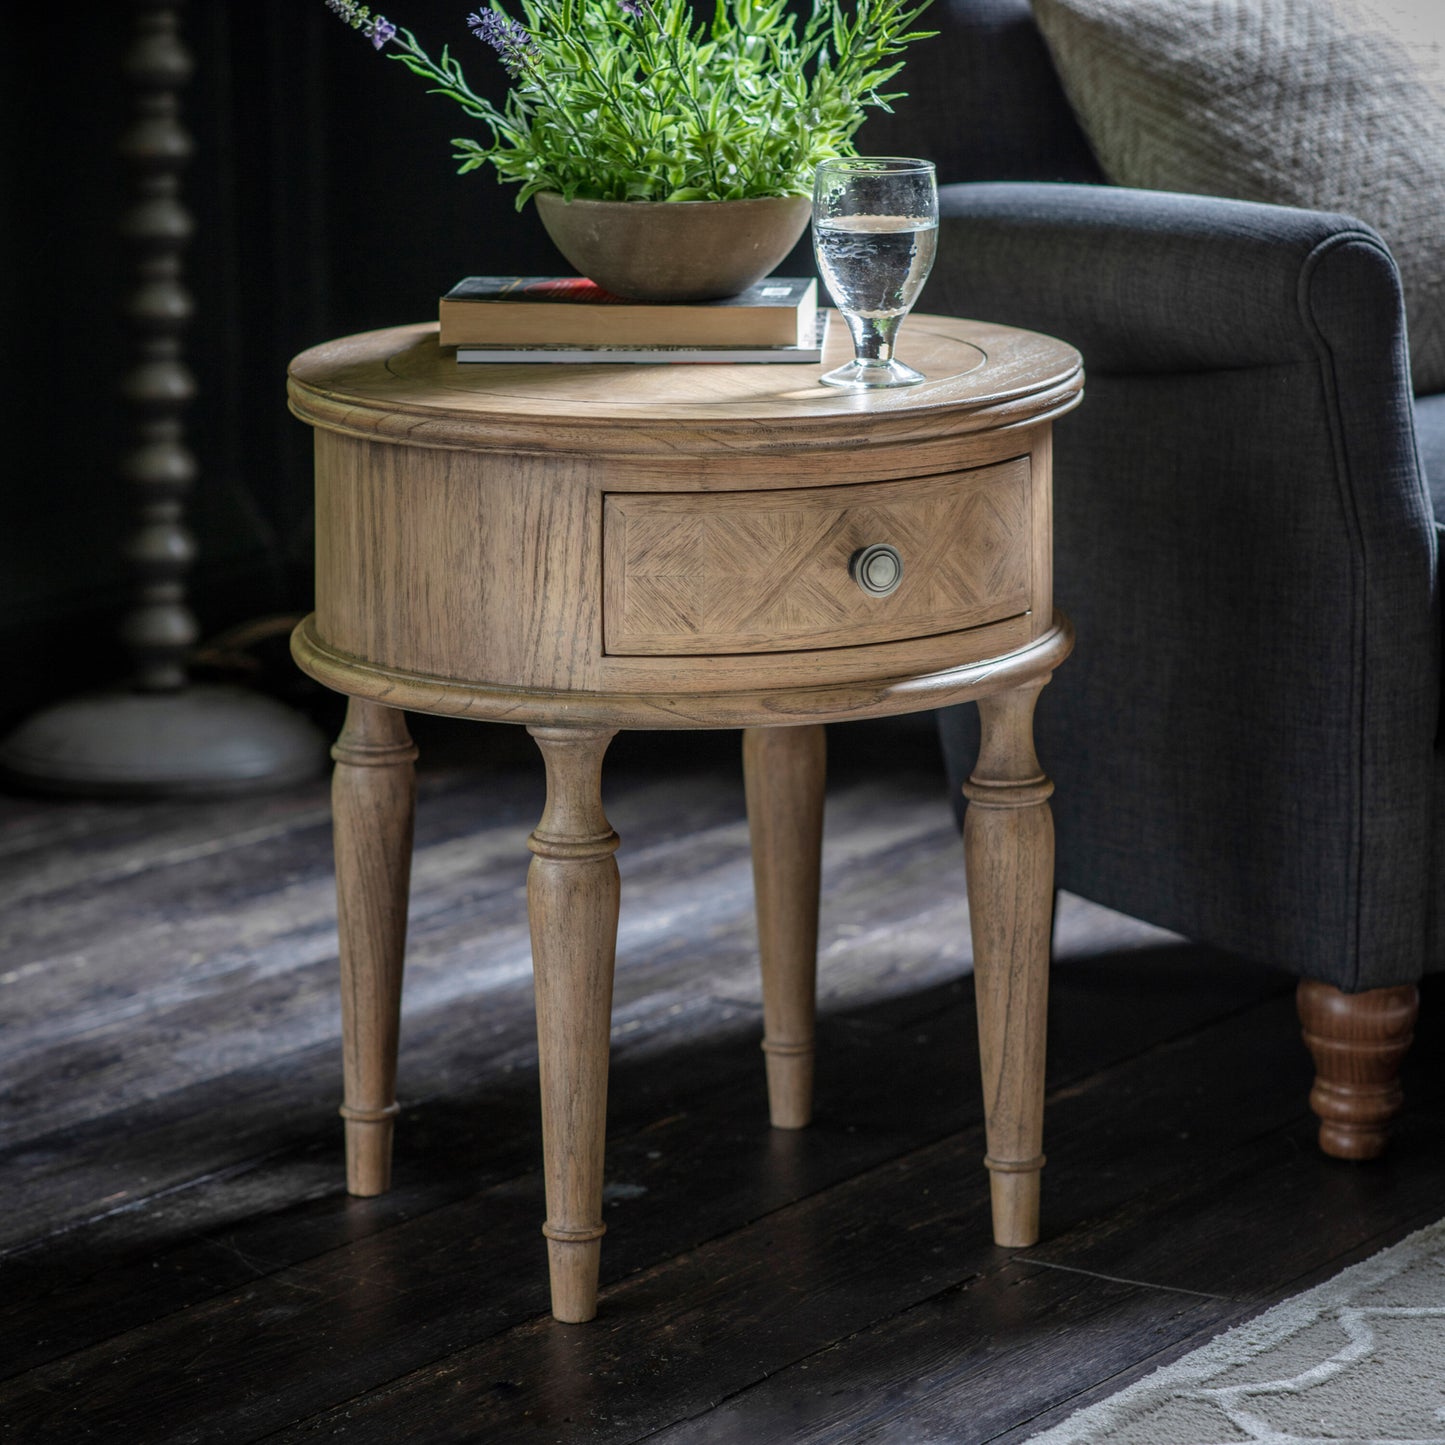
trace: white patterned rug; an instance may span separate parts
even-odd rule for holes
[[[1445,1445],[1445,1224],[1444,1220],[1270,1310],[1030,1441],[1033,1445],[1297,1445]]]

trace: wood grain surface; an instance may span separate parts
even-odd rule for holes
[[[345,1121],[347,1188],[352,1194],[371,1197],[390,1188],[396,1097],[396,1068],[413,839],[415,787],[413,764],[417,754],[401,712],[354,697],[348,703],[346,722],[333,751],[332,805],[338,901],[344,1096],[340,1112]]]
[[[527,844],[534,857],[528,871],[527,893],[536,1004],[547,1216],[541,1230],[548,1240],[553,1316],[569,1324],[588,1321],[595,1315],[600,1255],[607,1090],[620,879],[615,856],[620,841],[604,813],[601,798],[602,763],[613,731],[599,728],[533,727],[529,730],[544,758],[547,781],[546,807]]]
[[[786,728],[748,728],[743,733],[743,769],[757,915],[770,1121],[777,1128],[798,1129],[810,1123],[813,1109],[814,1047],[821,855],[826,767],[826,731],[819,725]]]
[[[939,673],[1014,650],[1040,638],[1052,626],[1050,423],[1036,418],[1026,424],[890,445],[878,451],[790,446],[791,421],[721,440],[692,420],[676,423],[691,454],[649,471],[576,454],[537,435],[514,452],[389,444],[317,428],[317,609],[311,641],[331,657],[331,677],[347,658],[409,677],[514,689],[626,694],[753,692]],[[853,541],[892,534],[906,550],[904,585],[890,598],[867,597],[846,574]],[[862,413],[854,421],[860,435],[882,425],[888,414]]]
[[[962,631],[1026,613],[1032,602],[1029,462],[1023,459],[943,476],[764,493],[678,494],[608,494],[603,512],[604,646],[608,655],[784,652],[861,645]],[[852,554],[874,543],[889,543],[902,555],[903,581],[889,596],[870,595],[849,574]]]
[[[815,1125],[798,1133],[770,1130],[756,1049],[762,1030],[748,845],[735,737],[622,734],[609,751],[608,817],[627,840],[614,1012],[603,1305],[608,1328],[575,1329],[545,1316],[536,1043],[524,908],[526,837],[542,810],[543,766],[522,731],[418,718],[418,814],[400,1086],[406,1112],[390,1195],[352,1199],[340,1174],[335,914],[326,786],[216,804],[105,804],[0,798],[4,965],[0,1132],[0,1432],[33,1445],[101,1438],[153,1445],[187,1442],[477,1440],[858,1442],[939,1438],[1014,1445],[1081,1405],[1438,1215],[1445,1170],[1440,981],[1429,978],[1390,1156],[1357,1169],[1317,1152],[1289,979],[1063,898],[1051,986],[1049,1181],[1039,1246],[998,1251],[988,1229],[974,1009],[961,857],[932,736],[910,719],[830,729]]]
[[[846,327],[834,325],[829,354],[820,365],[605,367],[549,366],[461,366],[436,343],[436,324],[392,328],[327,343],[301,354],[290,366],[291,409],[305,421],[324,429],[412,446],[458,447],[476,451],[536,450],[590,457],[673,457],[738,450],[785,455],[822,447],[846,454],[1046,419],[1076,405],[1082,385],[1081,363],[1074,349],[1052,338],[986,323],[915,314],[904,322],[898,345],[899,356],[930,376],[925,385],[863,394],[837,392],[817,384],[818,375],[847,356]]]
[[[1316,1076],[1309,1100],[1320,1120],[1319,1141],[1322,1151],[1335,1158],[1358,1160],[1379,1158],[1387,1146],[1390,1123],[1404,1104],[1399,1070],[1412,1041],[1419,1010],[1419,987],[1413,983],[1348,993],[1319,980],[1301,979],[1297,991],[1297,1005],[1305,1043],[1316,1063]]]
[[[966,659],[944,670],[872,673],[850,680],[801,682],[795,669],[808,654],[779,654],[776,670],[764,674],[773,685],[744,689],[726,686],[732,675],[709,676],[710,658],[694,659],[686,683],[714,682],[711,690],[668,689],[677,682],[675,659],[651,659],[659,666],[648,678],[655,691],[570,691],[560,708],[556,692],[467,682],[382,667],[334,649],[319,638],[314,617],[303,621],[292,636],[292,654],[311,677],[334,689],[410,711],[529,724],[556,720],[652,730],[686,730],[758,726],[761,718],[782,725],[863,719],[909,713],[967,701],[1064,662],[1075,643],[1069,619],[1055,612],[1050,628],[1031,641],[1029,617],[968,634],[987,644],[981,659]],[[851,662],[860,652],[883,653],[894,668],[914,655],[913,648],[936,647],[936,639],[849,651]],[[759,658],[748,658],[748,669],[759,668]]]
[[[566,1323],[590,1321],[597,1305],[612,968],[618,905],[617,844],[600,803],[602,753],[615,730],[666,715],[675,727],[811,725],[785,743],[748,745],[750,806],[764,849],[759,891],[773,1115],[790,1128],[810,1115],[811,967],[802,956],[806,919],[815,909],[820,772],[816,746],[795,754],[826,720],[977,699],[985,711],[984,767],[967,852],[975,889],[996,1238],[1014,1246],[1037,1238],[1043,1011],[1052,852],[1039,846],[1031,734],[1032,698],[1071,645],[1067,622],[1051,611],[1050,419],[1079,399],[1079,357],[1061,342],[1012,329],[923,317],[905,349],[932,379],[894,392],[831,393],[807,367],[506,367],[469,373],[440,352],[432,329],[374,333],[313,350],[292,363],[292,409],[317,428],[317,612],[296,631],[293,655],[312,676],[358,699],[360,721],[397,708],[447,708],[492,721],[525,721],[547,757],[548,808],[533,838],[528,893],[537,988],[553,1314]],[[634,492],[619,461],[664,453],[679,473],[691,458],[765,464],[771,488],[668,489],[665,468]],[[349,1105],[353,1184],[375,1193],[386,1177],[379,1132],[391,1104]],[[869,595],[851,575],[855,553],[887,542],[901,559],[901,584],[888,596]],[[388,1071],[357,1022],[387,1012],[380,1004],[347,1017],[347,1055],[368,1060],[368,1100]],[[967,439],[1005,435],[1012,451],[983,465]],[[889,473],[865,482],[854,469],[865,452],[891,457]],[[948,470],[932,468],[940,441],[956,447]]]
[[[1054,831],[1048,801],[1054,788],[1041,769],[1033,741],[1033,713],[1045,677],[980,700],[981,742],[978,760],[963,790],[970,803],[964,817],[964,845],[970,895],[980,1040],[995,1241],[1016,1248],[1037,1243],[1039,1232],[1048,978],[1054,883]]]

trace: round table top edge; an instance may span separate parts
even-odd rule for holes
[[[994,361],[1011,346],[1031,346],[1042,359],[1022,375],[969,395],[941,395],[939,387],[917,393],[920,406],[901,404],[897,393],[876,406],[838,405],[838,394],[820,391],[817,408],[769,410],[765,405],[668,403],[614,414],[580,406],[518,411],[502,396],[495,407],[450,404],[427,397],[408,396],[406,385],[386,371],[388,361],[401,351],[436,334],[436,323],[417,323],[365,332],[312,346],[293,359],[287,373],[291,412],[310,425],[347,434],[425,446],[500,446],[525,449],[530,437],[543,451],[565,448],[567,440],[609,451],[643,431],[669,436],[673,445],[693,434],[710,439],[708,446],[730,432],[753,432],[763,423],[786,427],[790,446],[827,446],[868,431],[893,440],[1048,420],[1072,408],[1082,398],[1083,364],[1078,352],[1065,341],[993,323],[924,314],[916,319],[944,327],[957,339],[979,347]],[[713,373],[734,368],[707,367]]]
[[[403,710],[521,724],[608,726],[624,729],[709,729],[830,722],[905,714],[973,700],[1050,674],[1074,649],[1074,628],[1065,614],[1056,609],[1049,628],[1026,646],[998,656],[931,673],[798,687],[764,687],[728,692],[654,694],[524,689],[413,674],[391,669],[333,650],[316,635],[314,612],[302,620],[292,634],[291,651],[300,669],[334,691]]]

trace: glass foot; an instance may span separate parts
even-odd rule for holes
[[[818,378],[821,384],[849,390],[863,390],[915,385],[927,379],[923,374],[894,359],[889,361],[865,361],[854,359]]]

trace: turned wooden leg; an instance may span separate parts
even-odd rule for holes
[[[743,747],[746,804],[750,828],[764,1008],[764,1042],[771,1123],[778,1128],[802,1128],[812,1116],[815,996],[821,847],[826,763],[826,730],[820,725],[806,726],[745,729]]]
[[[547,794],[544,813],[528,844],[534,855],[527,884],[536,997],[547,1211],[543,1231],[548,1240],[553,1315],[563,1322],[585,1322],[595,1316],[600,1256],[607,1081],[612,990],[620,888],[614,855],[619,843],[603,812],[600,790],[602,760],[614,731],[597,727],[529,727],[546,760]]]
[[[1034,750],[1032,717],[1043,680],[980,700],[982,740],[977,766],[963,790],[970,801],[963,827],[972,934],[994,1234],[999,1246],[1028,1246],[1038,1239],[1047,994],[1054,865],[1053,823],[1048,801],[1054,786],[1042,773]]]
[[[414,749],[401,711],[352,697],[343,730],[331,753],[336,762],[332,788],[341,978],[345,1130],[348,1192],[363,1197],[382,1193],[389,1189],[394,1121],[397,1111],[395,1085],[414,814]]]
[[[1316,1074],[1309,1104],[1320,1119],[1319,1143],[1323,1153],[1352,1161],[1378,1157],[1386,1147],[1389,1125],[1404,1103],[1398,1072],[1411,1043],[1419,1005],[1418,988],[1413,984],[1373,989],[1350,995],[1326,983],[1305,979],[1297,987],[1297,1005],[1305,1042],[1315,1060]]]

